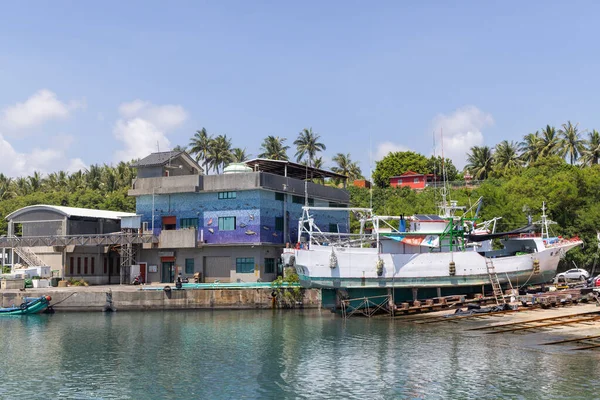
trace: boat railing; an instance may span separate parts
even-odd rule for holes
[[[376,242],[376,237],[371,234],[358,234],[348,233],[326,232],[315,232],[313,231],[310,237],[310,244],[335,246],[352,247],[365,247],[365,245],[371,246],[371,244]]]

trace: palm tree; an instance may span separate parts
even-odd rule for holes
[[[534,133],[530,133],[524,136],[523,141],[519,143],[519,150],[521,153],[521,157],[525,163],[529,164],[535,162],[539,158],[542,148],[543,144],[538,131]]]
[[[85,172],[84,176],[87,187],[93,190],[97,190],[100,188],[102,181],[101,182],[102,176],[102,168],[98,165],[92,164],[86,172]]]
[[[331,160],[338,165],[331,168],[333,172],[343,175],[347,176],[350,181],[357,179],[361,179],[362,177],[360,168],[356,162],[352,162],[350,158],[350,154],[337,153]]]
[[[265,138],[262,143],[260,149],[263,152],[258,155],[259,158],[265,158],[275,160],[280,160],[287,161],[288,159],[287,153],[286,153],[290,146],[285,146],[284,143],[287,139],[274,136],[270,135]]]
[[[0,201],[9,199],[15,197],[16,193],[14,192],[12,182],[13,182],[12,178],[8,177],[1,173],[0,174]]]
[[[308,165],[314,167],[315,165],[315,158],[317,153],[326,149],[326,146],[322,143],[318,141],[320,139],[320,135],[313,132],[312,128],[306,129],[305,127],[299,134],[297,140],[293,141],[297,148],[296,157],[298,163],[306,155],[308,159]]]
[[[69,176],[68,183],[68,188],[70,192],[74,192],[80,189],[84,189],[86,186],[85,180],[83,172],[80,170],[74,173],[73,173]]]
[[[207,173],[209,166],[209,160],[208,160],[212,138],[207,132],[205,128],[200,129],[202,130],[197,131],[191,139],[189,144],[190,148],[189,153],[192,155],[196,155],[196,161],[199,162],[201,158],[204,162],[204,172]]]
[[[210,143],[209,149],[207,157],[209,164],[218,175],[220,168],[224,166],[232,161],[231,140],[225,135],[220,135],[213,139]]]
[[[518,154],[518,143],[511,141],[504,140],[496,146],[493,157],[494,163],[495,168],[501,171],[506,171],[518,168],[522,166],[522,160]]]
[[[600,134],[597,130],[593,130],[593,131],[589,133],[589,137],[587,141],[586,140],[586,145],[582,152],[582,156],[581,158],[582,164],[588,166],[598,164],[600,159]]]
[[[236,148],[235,147],[232,151],[232,162],[241,163],[246,161],[249,159],[249,155],[246,153],[246,149]]]
[[[28,178],[20,177],[16,179],[15,184],[17,194],[21,196],[24,196],[32,192],[31,187]]]
[[[474,146],[470,148],[470,153],[467,153],[467,161],[468,163],[465,167],[465,169],[470,171],[475,179],[479,179],[483,180],[486,179],[492,170],[493,164],[493,154],[491,149],[487,146]]]
[[[540,146],[541,148],[539,156],[545,157],[558,154],[560,150],[560,140],[556,132],[556,128],[549,125],[547,125],[546,128],[542,129],[541,141]]]
[[[563,157],[569,156],[570,163],[572,166],[581,154],[584,148],[585,141],[581,138],[581,134],[578,130],[578,122],[574,126],[569,120],[567,123],[562,125],[562,129],[558,133],[562,136],[561,147],[561,152]]]
[[[42,186],[43,180],[41,175],[39,171],[34,171],[33,175],[28,177],[29,186],[32,192],[34,192],[40,190]]]

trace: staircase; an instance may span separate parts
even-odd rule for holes
[[[496,301],[497,305],[502,305],[506,304],[506,300],[505,300],[501,285],[500,284],[499,279],[495,270],[495,267],[492,260],[486,257],[486,266],[493,292],[494,297]]]
[[[43,266],[47,264],[42,260],[32,251],[26,247],[14,247],[13,250],[19,257],[27,266]]]

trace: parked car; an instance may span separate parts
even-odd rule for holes
[[[577,268],[575,269],[571,269],[567,271],[557,274],[555,278],[555,282],[561,281],[572,280],[579,280],[583,281],[589,279],[589,272],[583,269]]]
[[[600,287],[600,275],[598,275],[589,279],[588,280],[588,287]]]

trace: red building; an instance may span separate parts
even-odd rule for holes
[[[390,177],[390,186],[395,187],[409,187],[413,189],[422,189],[431,184],[437,180],[435,174],[420,174],[413,171],[408,171],[399,176]]]

